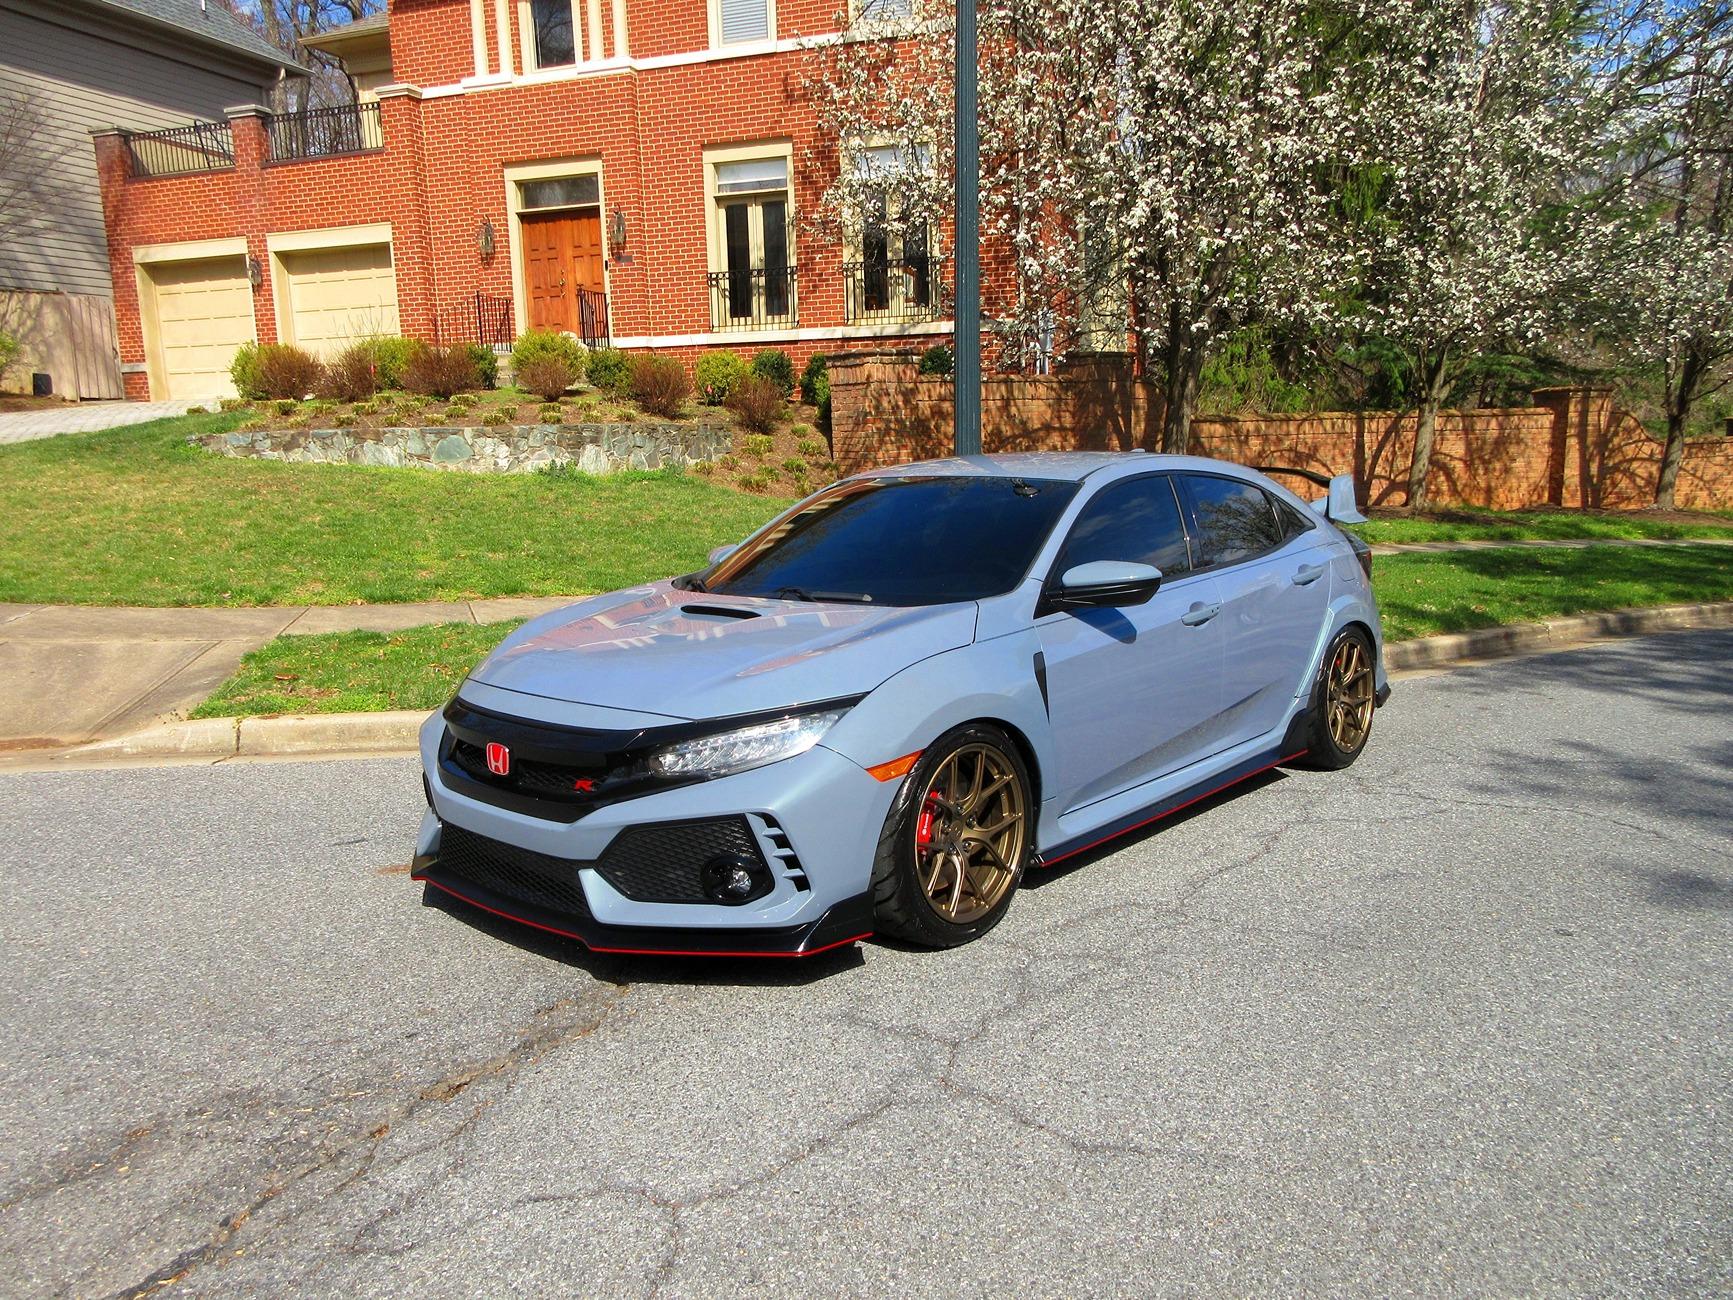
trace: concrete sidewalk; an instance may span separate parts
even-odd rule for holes
[[[392,631],[419,625],[455,622],[489,623],[533,616],[571,603],[577,596],[368,606],[241,608],[130,608],[0,605],[0,677],[10,688],[0,695],[0,749],[26,749],[74,744],[129,732],[196,705],[235,671],[243,656],[277,636],[358,630]]]

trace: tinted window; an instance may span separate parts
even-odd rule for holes
[[[818,600],[837,599],[897,605],[919,605],[978,599],[1007,592],[1026,576],[1033,559],[1076,490],[1075,483],[990,477],[873,478],[839,483],[799,506],[704,575],[704,589],[724,594]]]
[[[1186,475],[1198,526],[1200,550],[1200,565],[1221,565],[1247,559],[1271,550],[1281,543],[1282,537],[1270,500],[1263,491],[1254,485],[1232,479],[1198,475]]]
[[[1058,568],[1061,573],[1073,566],[1100,560],[1127,561],[1151,564],[1169,576],[1189,569],[1187,544],[1175,495],[1169,478],[1162,476],[1131,480],[1106,487],[1085,505],[1066,542]]]
[[[1298,509],[1279,498],[1271,496],[1271,500],[1276,510],[1282,527],[1284,540],[1313,529],[1317,521],[1310,512]]]

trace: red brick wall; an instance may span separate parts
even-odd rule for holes
[[[1506,509],[1543,504],[1629,508],[1653,504],[1660,446],[1635,419],[1613,407],[1609,389],[1541,389],[1532,408],[1441,412],[1429,489],[1435,502]],[[1119,365],[1081,365],[1068,374],[1050,377],[992,377],[983,384],[983,443],[986,451],[1155,449],[1160,426],[1150,418],[1158,399]],[[1362,500],[1374,505],[1403,504],[1416,420],[1414,414],[1330,412],[1304,416],[1204,417],[1193,423],[1193,453],[1249,464],[1273,464],[1355,476]],[[950,454],[954,415],[949,380],[917,378],[908,355],[862,352],[832,364],[832,441],[842,472]],[[1689,445],[1676,500],[1682,508],[1733,509],[1733,439],[1711,439]]]

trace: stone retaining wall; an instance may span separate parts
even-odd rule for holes
[[[588,473],[607,474],[627,469],[654,469],[673,464],[685,466],[716,459],[732,450],[732,432],[726,427],[635,424],[607,424],[496,426],[428,426],[370,429],[272,430],[209,435],[192,440],[209,450],[228,456],[306,463],[342,463],[393,467],[408,466],[474,472],[521,472],[565,464]]]

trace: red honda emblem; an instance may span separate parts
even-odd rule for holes
[[[510,751],[506,745],[496,742],[489,742],[486,747],[486,759],[488,770],[493,774],[499,776],[509,775],[510,769]]]

